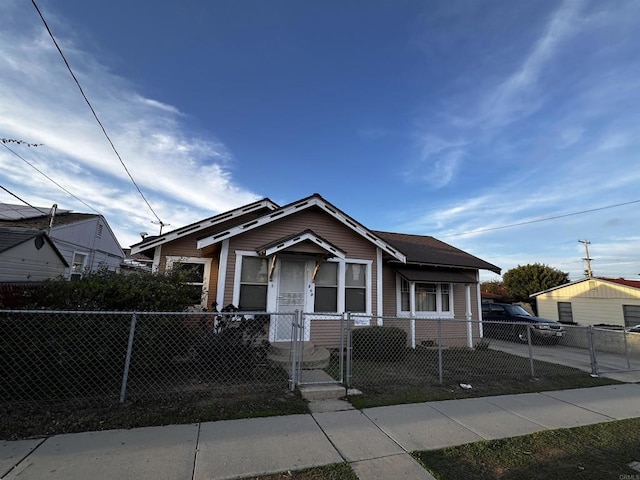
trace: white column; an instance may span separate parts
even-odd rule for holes
[[[473,333],[471,319],[472,319],[471,302],[471,284],[465,284],[466,309],[465,318],[467,322],[467,345],[469,348],[473,348]]]
[[[226,283],[226,276],[228,259],[229,247],[229,238],[222,241],[218,267],[217,290],[216,301],[218,305],[219,310],[224,307],[224,291]]]
[[[161,257],[161,245],[158,246],[154,248],[154,256],[152,266],[152,272],[155,273],[159,273],[159,268]]]
[[[410,317],[411,315],[410,324],[411,346],[414,350],[416,346],[415,323],[415,283],[410,281]]]
[[[379,247],[376,250],[376,285],[377,289],[376,300],[376,305],[377,325],[383,325],[383,278],[382,255],[382,251]]]

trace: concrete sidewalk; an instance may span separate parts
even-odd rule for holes
[[[541,430],[578,426],[640,416],[640,384],[623,384],[581,389],[445,401],[289,416],[237,420],[60,435],[44,439],[0,443],[0,473],[2,479],[65,480],[148,479],[184,480],[233,479],[348,461],[361,480],[400,478],[409,480],[433,478],[407,453],[414,450],[428,450],[478,441],[522,435]]]

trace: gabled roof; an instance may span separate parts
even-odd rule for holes
[[[333,256],[344,259],[346,257],[346,253],[342,250],[328,241],[316,234],[311,230],[308,229],[304,231],[293,235],[289,235],[263,246],[257,248],[256,251],[263,256],[269,256],[302,242],[310,242],[319,246]]]
[[[405,255],[358,222],[331,204],[318,194],[314,194],[310,196],[284,206],[253,220],[230,228],[205,237],[197,241],[197,248],[201,249],[248,231],[301,211],[311,208],[319,208],[337,220],[341,223],[381,249],[402,263],[406,261]]]
[[[57,248],[46,233],[35,229],[29,229],[18,227],[6,227],[0,226],[0,253],[4,252],[29,241],[29,240],[41,238],[43,240],[40,249],[43,243],[48,243],[54,252],[58,256],[65,267],[69,266],[68,264]]]
[[[406,255],[406,263],[411,264],[442,267],[465,268],[473,268],[489,270],[499,274],[502,269],[446,243],[429,236],[395,233],[390,232],[374,231],[375,234],[402,252]]]
[[[586,281],[590,281],[597,280],[599,281],[617,284],[632,288],[640,289],[640,281],[634,280],[629,280],[621,278],[592,277],[586,277],[581,279],[563,284],[555,287],[531,294],[530,293],[530,297],[533,297],[556,290],[569,286],[575,285]]]
[[[256,212],[263,210],[270,211],[276,210],[279,206],[267,198],[263,199],[205,219],[177,229],[168,232],[163,235],[148,237],[138,243],[131,246],[131,253],[134,254],[142,252],[163,244],[219,224],[227,221],[231,221],[249,213]]]

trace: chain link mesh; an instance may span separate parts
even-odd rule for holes
[[[403,389],[442,384],[472,384],[479,381],[568,376],[573,375],[597,374],[597,358],[604,358],[602,343],[597,336],[591,343],[589,327],[567,325],[556,329],[513,322],[482,322],[475,320],[393,318],[372,318],[372,325],[383,325],[370,328],[362,328],[352,319],[350,324],[351,332],[351,371],[347,373],[349,385],[361,389],[381,387]],[[618,346],[614,354],[620,367],[628,361],[624,348]]]
[[[189,313],[56,312],[46,311],[0,311],[0,367],[3,377],[0,387],[0,403],[42,402],[92,398],[119,399],[178,392],[229,391],[260,388],[286,388],[289,376],[287,367],[267,360],[270,315],[216,314],[203,312]]]
[[[232,394],[236,392],[287,388],[296,377],[291,371],[291,358],[285,349],[278,356],[276,347],[268,342],[270,328],[272,337],[287,342],[293,334],[295,313],[269,314],[262,312],[190,313],[70,312],[4,310],[0,312],[0,372],[0,403],[56,402],[83,399],[120,400],[183,393]],[[362,389],[379,387],[403,389],[445,384],[469,384],[486,379],[504,379],[563,376],[640,368],[631,343],[624,332],[601,331],[590,327],[565,325],[557,332],[514,323],[450,319],[428,319],[301,313],[301,338],[331,351],[330,357],[317,359],[312,368],[321,368],[337,381]],[[306,346],[299,349],[302,368],[312,362]]]

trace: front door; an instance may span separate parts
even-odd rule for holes
[[[312,311],[311,297],[309,291],[311,287],[310,270],[311,263],[307,259],[289,258],[284,257],[279,260],[277,286],[276,311],[284,315],[275,315],[273,337],[273,342],[291,341],[293,315],[286,315],[295,311],[304,312]],[[304,336],[305,340],[309,339],[308,328],[305,328]]]

